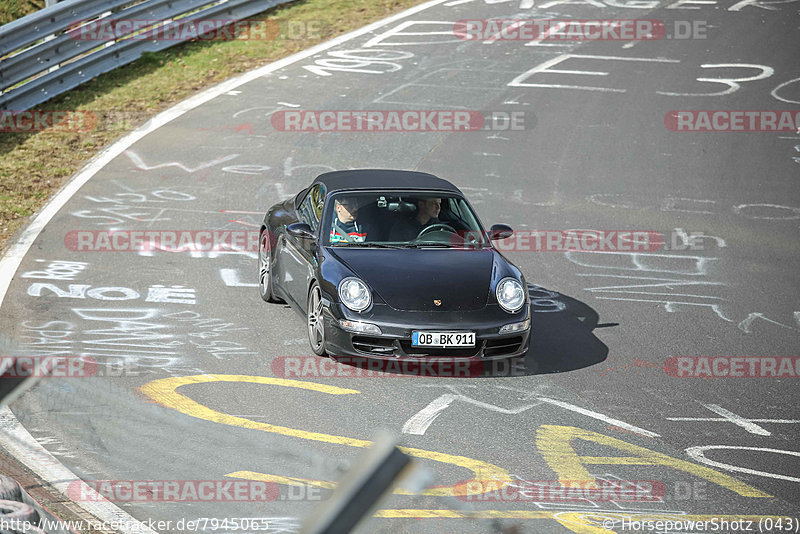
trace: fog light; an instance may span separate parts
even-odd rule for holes
[[[381,335],[382,333],[379,327],[373,324],[362,322],[343,320],[339,320],[339,323],[342,328],[350,332],[356,333],[369,334]]]
[[[521,322],[509,324],[504,326],[500,328],[499,333],[501,334],[517,332],[529,329],[530,323],[530,319],[525,319],[527,320]]]

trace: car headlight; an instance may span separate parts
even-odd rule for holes
[[[370,306],[372,300],[371,293],[369,289],[364,282],[357,278],[353,277],[349,277],[343,279],[340,283],[338,289],[339,296],[343,304],[348,308],[354,311],[359,312],[364,310]]]
[[[524,304],[526,299],[525,291],[521,283],[517,280],[513,278],[504,278],[496,285],[496,293],[497,301],[504,310],[510,313],[514,313],[520,310]]]

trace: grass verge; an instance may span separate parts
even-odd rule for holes
[[[101,76],[38,107],[42,110],[91,111],[98,117],[97,127],[87,132],[65,132],[52,129],[31,133],[0,133],[0,250],[5,249],[11,236],[78,170],[93,156],[116,139],[140,125],[154,115],[200,90],[236,75],[253,69],[421,3],[424,0],[306,0],[277,7],[249,19],[269,21],[281,28],[314,28],[314,32],[279,32],[274,40],[195,41],[182,44],[162,52],[148,54],[131,64]]]
[[[0,25],[3,25],[45,7],[45,0],[2,0],[0,3]]]

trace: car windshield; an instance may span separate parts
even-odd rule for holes
[[[451,193],[433,192],[380,192],[337,193],[328,204],[323,231],[323,244],[337,247],[392,248],[434,247],[481,248],[489,245],[489,240],[480,225],[475,215],[463,197]]]

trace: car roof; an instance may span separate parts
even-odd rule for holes
[[[319,175],[315,180],[312,186],[318,183],[324,184],[328,194],[338,191],[362,189],[407,189],[440,190],[461,193],[459,189],[448,181],[428,173],[415,171],[382,169],[358,169],[329,172]]]

